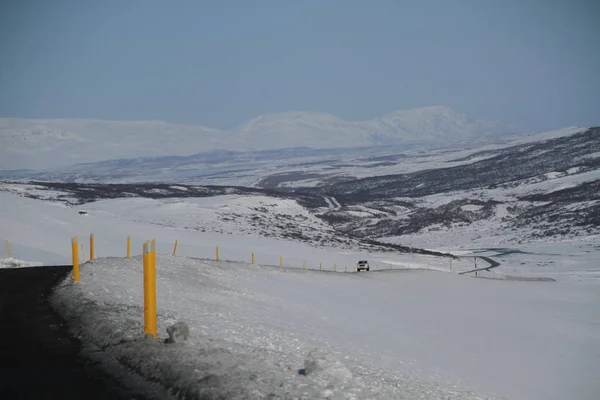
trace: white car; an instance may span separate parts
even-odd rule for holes
[[[364,270],[369,271],[370,269],[370,267],[368,261],[364,260],[359,260],[356,267],[357,272]]]

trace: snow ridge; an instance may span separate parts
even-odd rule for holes
[[[27,261],[11,258],[13,257],[7,257],[9,258],[0,259],[0,269],[5,268],[14,268],[35,267],[41,266],[44,264],[41,262]]]
[[[514,133],[515,129],[496,122],[473,120],[447,107],[425,107],[411,110],[400,111],[366,121],[347,121],[329,114],[306,112],[291,112],[276,114],[267,114],[253,119],[232,130],[224,131],[202,126],[176,124],[159,121],[114,121],[67,119],[0,119],[0,169],[15,169],[24,168],[41,169],[68,165],[80,162],[93,162],[123,158],[169,156],[182,156],[214,150],[224,149],[237,151],[266,150],[301,147],[326,148],[355,147],[410,142],[453,141],[470,137]],[[58,153],[65,157],[54,157]]]

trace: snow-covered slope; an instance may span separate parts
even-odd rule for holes
[[[365,121],[347,121],[329,114],[300,112],[269,114],[256,118],[242,125],[237,131],[243,139],[255,140],[260,136],[261,141],[278,143],[284,138],[295,145],[290,146],[283,143],[279,146],[292,147],[302,146],[315,147],[340,147],[394,144],[401,142],[424,142],[434,140],[449,142],[473,136],[480,137],[488,135],[514,133],[513,129],[496,122],[471,120],[466,116],[446,107],[437,106],[397,111],[384,116]],[[255,148],[265,147],[260,145]]]
[[[32,256],[27,260],[62,263],[69,262],[69,238],[76,233],[85,237],[91,232],[97,234],[97,255],[123,254],[125,236],[132,236],[139,244],[146,234],[156,235],[161,252],[171,252],[174,240],[179,239],[178,255],[214,258],[217,245],[224,260],[247,261],[254,252],[258,262],[277,266],[283,256],[284,266],[315,268],[342,271],[353,266],[358,259],[367,257],[376,269],[395,267],[461,272],[488,265],[474,260],[474,256],[489,256],[502,263],[490,277],[548,277],[561,281],[582,281],[600,284],[600,256],[594,203],[574,198],[594,190],[576,183],[588,179],[582,175],[541,182],[530,188],[536,190],[563,187],[568,180],[575,190],[566,193],[567,203],[559,196],[555,198],[556,207],[543,213],[544,218],[533,223],[528,220],[536,209],[536,202],[517,200],[524,188],[490,190],[485,198],[480,192],[464,191],[427,196],[415,201],[408,198],[391,201],[370,201],[360,204],[341,204],[333,197],[286,197],[267,191],[247,192],[232,188],[171,185],[0,184],[0,234],[11,241],[14,257]],[[43,234],[51,228],[55,234],[50,238]],[[452,259],[447,253],[464,256]],[[81,209],[88,213],[83,216],[77,214]]]
[[[473,120],[446,107],[427,107],[397,112],[367,121],[349,121],[327,114],[303,112],[268,114],[254,119],[230,131],[221,131],[201,126],[180,125],[158,121],[114,121],[58,119],[54,120],[0,118],[0,169],[42,169],[78,163],[125,158],[186,155],[220,149],[240,151],[245,150],[266,150],[299,147],[329,148],[366,146],[409,142],[454,141],[466,138],[514,133],[514,129],[498,123]]]
[[[222,260],[250,261],[253,252],[257,263],[279,266],[281,256],[285,267],[306,268],[343,271],[346,265],[350,270],[358,259],[368,257],[378,269],[400,266],[441,270],[467,270],[472,266],[469,261],[454,260],[452,265],[447,257],[385,251],[381,249],[361,249],[357,244],[343,237],[338,238],[331,228],[308,213],[294,201],[256,196],[224,196],[190,199],[154,199],[137,198],[104,200],[78,206],[66,205],[61,202],[27,198],[17,194],[0,191],[0,238],[10,240],[13,257],[29,261],[40,261],[46,264],[65,264],[70,262],[70,241],[72,236],[78,236],[85,250],[80,253],[83,262],[88,253],[88,235],[93,232],[96,239],[95,252],[98,257],[124,255],[126,250],[126,237],[131,236],[133,254],[140,254],[142,243],[149,237],[156,237],[159,253],[171,254],[174,244],[178,240],[177,255],[204,258],[215,258],[217,245]],[[66,200],[59,191],[41,191],[47,198]],[[0,257],[4,256],[4,246],[0,246]],[[22,193],[35,188],[21,187]],[[85,211],[88,215],[80,215],[78,211]]]
[[[143,292],[140,256],[130,260],[107,258],[83,266],[79,286],[67,279],[55,297],[55,305],[73,323],[78,335],[105,356],[114,357],[150,379],[180,390],[193,398],[260,399],[378,399],[476,400],[491,399],[537,400],[594,400],[600,389],[597,361],[600,356],[597,307],[600,303],[597,287],[546,282],[503,282],[429,271],[378,271],[366,273],[335,274],[166,256],[158,256],[157,302],[160,339],[166,339],[166,328],[178,320],[189,324],[189,340],[171,346],[142,339]]]
[[[434,140],[449,141],[471,137],[482,137],[497,134],[503,134],[514,133],[514,128],[496,122],[481,120],[474,120],[447,107],[435,106],[437,107],[426,107],[410,110],[399,110],[379,118],[364,122],[357,123],[372,135],[372,139],[383,144],[393,142],[395,138],[399,137],[407,141],[430,141]]]
[[[84,247],[80,261],[86,261],[88,232],[95,232],[97,260],[82,266],[81,283],[76,286],[68,277],[55,294],[52,302],[69,321],[76,335],[84,341],[91,357],[115,358],[143,376],[184,393],[234,399],[294,398],[303,399],[519,399],[594,399],[600,388],[597,381],[600,337],[597,329],[600,300],[597,281],[518,282],[481,279],[430,270],[450,269],[446,258],[409,254],[381,254],[330,248],[318,248],[293,241],[262,237],[243,217],[261,206],[272,210],[271,215],[312,218],[293,202],[257,196],[223,196],[201,199],[126,199],[104,200],[75,207],[51,201],[27,198],[14,193],[0,192],[0,237],[10,239],[14,257],[46,264],[69,262],[71,236],[78,235]],[[143,312],[141,242],[156,237],[158,248],[158,315],[160,339],[166,339],[166,327],[177,321],[185,321],[191,330],[187,342],[170,344],[142,339]],[[358,273],[341,273],[341,263],[361,257],[388,268]],[[125,237],[132,236],[134,257],[124,260]],[[214,261],[215,244],[220,244],[221,259],[247,262]],[[175,238],[179,240],[178,257],[170,256]],[[219,225],[220,219],[236,214],[243,216]],[[271,266],[284,254],[284,268]],[[316,270],[319,260],[328,267],[326,273]],[[450,268],[465,270],[465,265],[456,260]],[[256,265],[249,265],[251,250],[256,252]],[[301,259],[306,259],[311,270],[301,270]],[[338,262],[338,273],[331,273],[333,263]],[[21,191],[42,189],[22,185]],[[82,206],[89,214],[78,215]],[[246,225],[245,234],[235,231]]]
[[[228,133],[201,126],[178,125],[159,121],[116,121],[61,119],[19,119],[5,118],[0,120],[0,169],[16,169],[20,168],[41,169],[62,165],[111,159],[172,155],[185,155],[204,151],[208,148],[217,148],[228,142]]]

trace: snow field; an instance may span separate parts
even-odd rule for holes
[[[423,398],[428,399],[595,399],[600,390],[598,384],[600,349],[599,315],[600,295],[594,282],[521,282],[481,279],[436,272],[431,269],[458,271],[472,269],[473,260],[453,261],[437,257],[400,254],[370,254],[331,248],[317,248],[292,241],[164,226],[164,219],[178,224],[186,214],[160,216],[166,207],[184,208],[190,205],[131,199],[100,202],[87,205],[88,216],[79,216],[76,208],[0,192],[0,237],[10,238],[14,258],[52,263],[70,264],[70,237],[78,235],[86,253],[88,233],[95,233],[97,259],[82,265],[80,285],[67,278],[54,294],[53,303],[70,322],[73,329],[96,353],[123,363],[142,375],[191,396],[204,394],[234,399],[288,398],[371,399]],[[190,326],[190,338],[184,343],[169,344],[142,339],[143,308],[141,244],[152,237],[158,238],[157,292],[159,336],[164,340],[167,326],[182,320]],[[312,266],[353,263],[362,258],[387,269],[365,273],[323,273],[298,269],[303,258]],[[132,236],[134,258],[119,258],[125,254],[126,236]],[[215,245],[220,245],[221,260],[237,260],[214,262]],[[175,239],[179,240],[178,257],[170,257]],[[206,227],[219,227],[218,220],[210,220],[208,211]],[[247,264],[254,250],[257,265]],[[277,267],[281,254],[287,268]]]
[[[159,255],[157,261],[157,294],[159,338],[166,339],[166,328],[177,321],[185,321],[191,329],[189,341],[172,345],[142,339],[143,310],[142,261],[139,255],[131,259],[103,258],[82,265],[80,285],[67,279],[59,288],[53,301],[65,316],[74,321],[75,332],[106,355],[117,359],[144,375],[186,393],[220,395],[233,399],[278,398],[393,399],[408,398],[451,399],[513,398],[518,399],[593,399],[600,389],[597,381],[600,334],[597,330],[599,295],[591,286],[583,287],[546,282],[510,282],[479,279],[422,270],[392,270],[352,274],[326,274],[310,271]],[[315,365],[321,365],[319,372],[310,373]]]
[[[447,258],[420,256],[411,254],[377,253],[366,254],[362,251],[312,246],[294,241],[260,236],[246,224],[244,216],[248,209],[262,204],[278,210],[289,210],[290,215],[303,215],[307,212],[294,202],[286,200],[279,203],[273,199],[266,200],[260,196],[220,196],[228,199],[212,198],[172,201],[166,201],[135,198],[99,201],[82,207],[71,207],[58,203],[25,198],[12,193],[0,192],[0,236],[10,240],[14,257],[34,261],[42,261],[46,265],[71,263],[71,237],[78,236],[80,246],[80,262],[89,259],[89,234],[95,234],[95,257],[117,257],[126,255],[127,237],[131,237],[133,255],[141,254],[143,242],[155,237],[158,254],[172,254],[174,243],[178,240],[177,255],[215,260],[218,245],[220,260],[250,262],[253,252],[257,264],[278,266],[282,257],[284,267],[302,268],[304,262],[307,269],[319,269],[342,272],[346,266],[349,272],[359,259],[367,258],[373,267],[380,269],[402,266],[422,268],[449,269],[450,263]],[[240,216],[238,221],[223,221],[220,211],[224,208]],[[82,216],[77,213],[81,209],[88,211],[88,215]],[[460,270],[460,262],[454,261],[454,268]],[[238,228],[243,231],[245,226],[246,234],[235,233]],[[464,263],[463,270],[470,268],[469,263]]]

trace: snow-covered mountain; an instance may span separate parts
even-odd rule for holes
[[[69,165],[74,163],[99,161],[118,158],[149,157],[173,154],[178,155],[198,153],[208,148],[220,147],[225,141],[227,133],[201,126],[172,124],[160,121],[117,121],[62,119],[8,119],[0,119],[0,169],[15,169],[19,168],[40,169]]]
[[[467,138],[514,133],[515,129],[495,122],[474,120],[449,108],[436,106],[396,112],[366,121],[347,121],[329,114],[305,112],[292,112],[264,115],[253,119],[228,132],[201,126],[176,124],[159,121],[117,121],[62,119],[0,119],[0,169],[42,169],[69,165],[77,163],[141,157],[170,156],[183,156],[220,149],[233,151],[266,150],[300,147],[323,148],[353,147],[435,141],[450,142]]]
[[[481,120],[474,120],[447,107],[436,106],[438,107],[425,107],[416,109],[396,111],[382,117],[359,123],[370,135],[371,139],[393,142],[397,137],[407,141],[424,141],[435,140],[450,141],[473,136],[477,137],[500,134],[514,133],[515,129],[497,122]]]
[[[48,264],[70,263],[70,238],[95,233],[95,261],[87,262],[87,240],[80,240],[81,284],[74,284],[69,276],[54,292],[52,304],[95,357],[116,362],[175,393],[200,393],[217,398],[294,398],[391,399],[425,397],[429,399],[592,399],[600,387],[592,363],[600,357],[597,335],[600,273],[600,128],[574,128],[506,139],[502,144],[483,139],[440,147],[428,145],[315,150],[297,149],[240,153],[216,151],[188,157],[151,157],[100,162],[44,172],[13,171],[0,179],[12,179],[20,174],[48,182],[0,182],[0,236],[10,241],[11,248],[0,245],[0,268],[22,267],[38,261]],[[176,320],[190,325],[187,343],[161,343],[143,339],[142,243],[152,237],[157,239],[158,322],[160,339]],[[245,129],[249,139],[255,130],[278,124],[274,116],[252,121]],[[371,272],[350,273],[359,259],[369,259]],[[133,258],[124,259],[126,238],[132,238]],[[436,122],[425,119],[419,130],[435,132]],[[56,135],[78,142],[66,131]],[[329,117],[313,118],[328,126]]]
[[[369,246],[376,240],[430,249],[462,246],[465,238],[469,238],[467,246],[487,248],[500,245],[511,246],[524,241],[571,240],[582,243],[600,232],[600,127],[541,134],[542,140],[500,146],[490,145],[466,150],[457,146],[429,151],[417,148],[413,152],[347,155],[343,157],[314,156],[312,161],[300,162],[302,157],[287,151],[287,159],[250,159],[255,153],[230,154],[205,160],[194,157],[169,157],[86,164],[51,172],[0,174],[0,179],[42,181],[35,185],[45,189],[28,195],[38,198],[64,198],[76,204],[107,198],[147,197],[152,199],[205,197],[229,195],[258,195],[296,201],[327,224],[306,219],[308,214],[296,213],[298,217],[281,216],[264,218],[262,206],[251,206],[252,210],[221,215],[218,220],[219,229],[225,229],[226,221],[244,221],[254,235],[289,237],[318,244],[328,243],[351,244],[364,239]],[[200,215],[199,227],[206,228],[207,217],[194,208],[186,209],[185,224]],[[7,185],[20,194],[19,186]],[[246,231],[246,227],[237,227],[234,231]],[[56,191],[68,193],[57,197]]]

